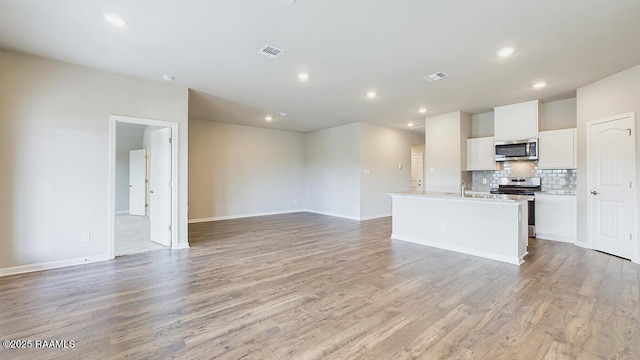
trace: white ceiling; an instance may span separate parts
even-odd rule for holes
[[[488,111],[495,106],[535,99],[546,101],[575,96],[576,88],[640,63],[640,0],[541,0],[535,1],[493,0],[299,0],[293,5],[285,5],[279,0],[112,0],[108,1],[64,0],[0,0],[0,47],[114,72],[161,81],[163,73],[175,76],[174,84],[191,88],[190,116],[196,118],[305,132],[357,121],[365,121],[405,129],[407,123],[420,121],[419,107],[427,106],[431,115],[459,110],[475,113]],[[125,29],[115,29],[103,20],[104,12],[117,13],[129,23]],[[287,51],[274,60],[255,53],[266,43]],[[420,78],[438,71],[448,72],[451,78],[431,83]],[[504,46],[513,46],[517,51],[508,59],[497,58],[496,51]],[[549,87],[535,91],[530,85],[539,80],[548,81]],[[296,73],[307,71],[311,78],[307,83],[298,82]],[[374,88],[380,96],[373,101],[366,99],[365,92]],[[266,114],[275,115],[272,123],[263,121]],[[280,111],[290,114],[283,119],[274,114]]]

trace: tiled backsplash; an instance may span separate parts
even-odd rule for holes
[[[541,177],[541,184],[542,190],[560,190],[572,192],[576,192],[576,184],[577,178],[575,169],[561,170],[542,170],[538,169],[537,162],[505,162],[500,164],[500,170],[494,171],[472,171],[472,189],[478,191],[488,191],[492,188],[498,188],[498,179],[504,177]]]

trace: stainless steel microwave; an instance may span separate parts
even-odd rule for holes
[[[538,138],[532,139],[508,141],[495,142],[495,161],[510,161],[533,160],[538,160]]]

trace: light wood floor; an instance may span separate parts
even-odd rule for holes
[[[164,250],[122,257],[110,262],[0,278],[0,339],[52,339],[75,340],[75,348],[64,350],[0,350],[0,358],[123,359],[385,359],[640,359],[640,266],[619,258],[552,241],[532,240],[526,264],[520,267],[398,241],[390,241],[390,218],[359,222],[305,213],[296,214],[198,224],[190,226],[191,249],[179,251]]]

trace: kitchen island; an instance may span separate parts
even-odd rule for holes
[[[392,232],[391,239],[406,241],[518,265],[522,264],[527,253],[528,235],[527,219],[528,215],[527,196],[480,194],[469,194],[463,197],[458,193],[444,193],[409,191],[411,192],[389,193],[392,198]]]

